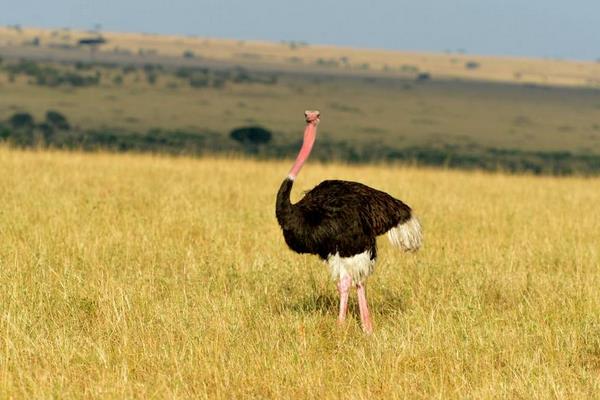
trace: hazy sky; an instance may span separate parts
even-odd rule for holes
[[[0,0],[0,25],[19,24],[26,26],[90,28],[99,23],[104,30],[136,32],[184,34],[241,39],[286,40],[303,40],[313,44],[329,44],[364,47],[410,50],[439,51],[463,49],[472,54],[493,54],[584,59],[600,59],[600,0],[410,0],[374,0],[370,2],[354,0],[287,1],[279,0],[174,0],[154,1],[132,0]]]

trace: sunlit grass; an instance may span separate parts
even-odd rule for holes
[[[368,286],[375,327],[374,337],[362,335],[353,297],[350,320],[345,328],[336,327],[337,293],[324,264],[313,256],[299,256],[286,248],[274,217],[274,195],[289,166],[287,162],[261,162],[232,159],[198,159],[121,155],[0,150],[0,397],[162,398],[234,398],[249,397],[296,398],[396,398],[593,398],[600,391],[600,238],[600,179],[535,177],[377,166],[307,165],[296,183],[294,198],[326,177],[356,180],[387,191],[409,203],[421,218],[426,234],[425,248],[413,255],[400,253],[381,240],[379,262]]]

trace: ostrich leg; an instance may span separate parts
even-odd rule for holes
[[[338,320],[338,324],[342,324],[345,321],[348,309],[348,303],[349,291],[352,285],[352,279],[349,275],[345,275],[347,276],[342,277],[338,283],[338,289],[340,297],[339,315]]]
[[[368,308],[367,303],[365,283],[364,282],[357,285],[357,290],[359,307],[361,320],[362,324],[362,328],[365,333],[370,334],[373,332],[372,322]]]

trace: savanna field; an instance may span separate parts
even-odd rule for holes
[[[425,245],[418,254],[403,254],[380,238],[379,264],[367,284],[376,332],[371,338],[361,332],[354,292],[351,298],[350,319],[344,328],[336,325],[337,291],[324,264],[313,256],[300,256],[287,249],[274,216],[274,196],[292,161],[255,161],[232,158],[194,158],[123,154],[23,151],[0,148],[0,398],[543,398],[596,398],[600,392],[600,220],[600,178],[555,178],[377,165],[366,166],[308,163],[299,177],[292,194],[296,198],[325,178],[357,180],[401,198],[414,208],[424,227]]]

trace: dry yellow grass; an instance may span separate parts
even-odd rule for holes
[[[336,291],[323,264],[315,257],[297,255],[286,249],[274,217],[274,195],[289,166],[287,162],[260,162],[231,159],[196,159],[125,155],[29,152],[0,149],[0,398],[307,398],[595,398],[600,391],[600,275],[599,269],[600,179],[546,178],[375,166],[307,165],[296,184],[295,197],[325,177],[359,180],[402,198],[415,208],[425,226],[426,246],[416,255],[399,254],[382,239],[376,273],[368,283],[377,333],[365,338],[357,324],[356,309],[345,330],[336,328]]]
[[[342,72],[346,70],[361,71],[368,65],[369,72],[382,71],[389,75],[400,73],[408,67],[415,67],[436,77],[468,79],[564,86],[600,87],[600,63],[585,61],[468,55],[462,54],[444,54],[349,48],[321,45],[299,46],[293,49],[286,43],[230,40],[226,39],[131,33],[106,32],[102,34],[109,43],[103,47],[103,51],[127,51],[135,53],[142,52],[180,58],[187,50],[205,59],[248,64],[295,67],[315,65],[319,59],[340,62],[340,67],[329,70]],[[15,46],[38,37],[43,45],[76,44],[79,38],[91,36],[87,32],[28,28],[18,31],[12,28],[0,27],[0,46]],[[465,69],[466,62],[477,62],[481,66],[476,69]]]

